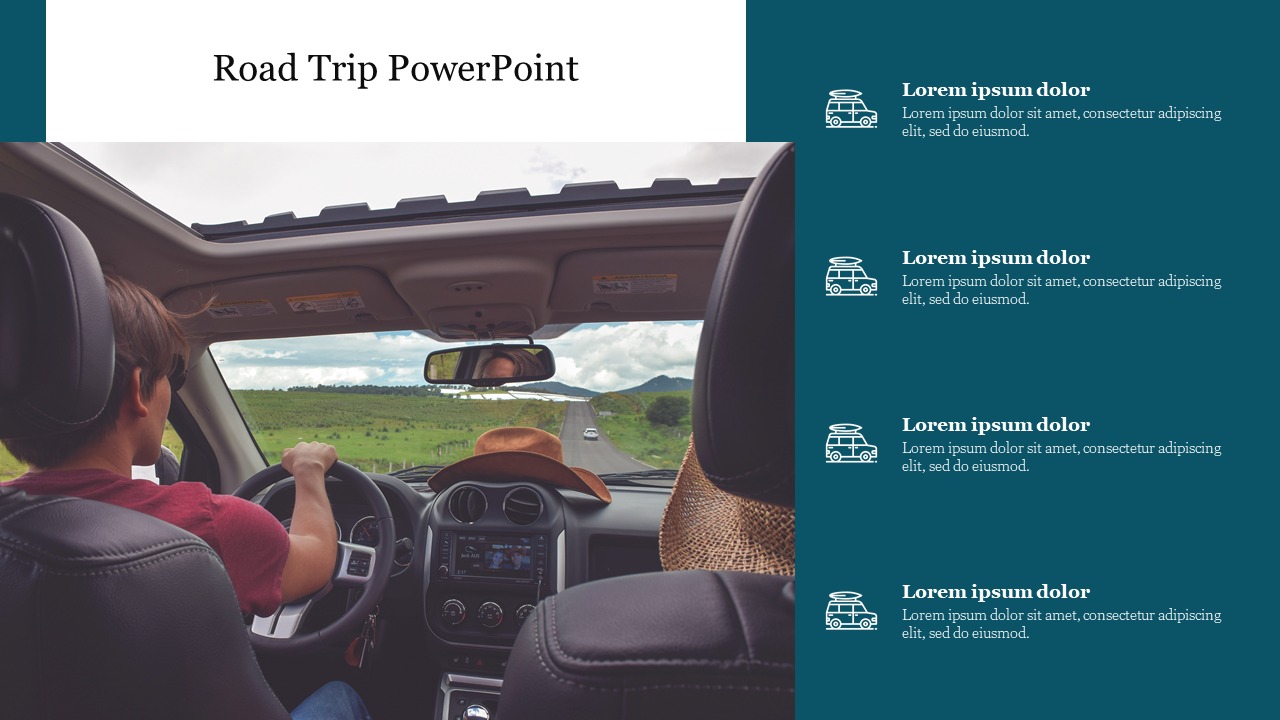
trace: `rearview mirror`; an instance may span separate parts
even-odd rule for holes
[[[465,384],[477,387],[493,387],[512,382],[528,382],[548,379],[554,375],[555,369],[553,353],[546,347],[539,345],[493,344],[432,352],[427,358],[424,370],[424,378],[430,384]]]

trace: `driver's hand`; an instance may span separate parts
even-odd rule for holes
[[[285,449],[282,454],[282,465],[296,479],[302,477],[316,477],[323,478],[325,473],[338,459],[336,447],[320,442],[300,442],[293,448]]]

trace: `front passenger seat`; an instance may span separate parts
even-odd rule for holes
[[[518,634],[505,674],[498,720],[554,720],[585,717],[594,720],[776,719],[794,716],[794,581],[789,575],[702,569],[623,576],[578,585],[543,600]],[[676,485],[697,474],[760,512],[742,514],[741,530],[767,525],[752,519],[770,515],[792,518],[782,551],[751,568],[768,572],[794,572],[794,144],[776,154],[749,189],[730,230],[711,291],[695,368],[693,407],[694,446]],[[713,561],[681,564],[707,568],[754,565],[761,546],[746,542],[719,547]],[[709,530],[694,507],[687,515],[670,504],[663,525],[663,546],[683,523],[690,536]],[[673,502],[686,502],[693,495],[686,486],[673,492]]]

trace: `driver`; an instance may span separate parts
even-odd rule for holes
[[[523,348],[496,350],[480,365],[480,378],[516,378],[535,377],[546,372],[539,358]]]
[[[223,560],[242,612],[270,617],[281,605],[319,590],[329,582],[336,562],[337,540],[335,523],[324,487],[325,472],[337,459],[336,448],[319,442],[302,443],[283,452],[282,465],[296,478],[296,496],[290,531],[286,532],[279,521],[259,505],[233,496],[213,494],[203,483],[183,482],[167,486],[131,477],[132,466],[157,463],[172,394],[185,380],[188,343],[175,317],[147,290],[121,277],[105,276],[115,335],[115,372],[107,405],[97,419],[82,429],[54,436],[2,440],[9,452],[30,466],[28,473],[7,484],[33,495],[52,494],[80,497],[132,509],[164,520],[201,537]],[[320,691],[349,699],[356,693],[343,683],[331,683]],[[298,708],[317,705],[318,693]]]

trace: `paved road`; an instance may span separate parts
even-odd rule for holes
[[[589,402],[567,402],[566,416],[560,437],[562,444],[566,465],[585,468],[598,474],[621,472],[649,471],[652,467],[632,459],[629,455],[616,448],[601,431],[599,440],[584,440],[582,434],[586,427],[598,427],[595,420],[595,411]]]

